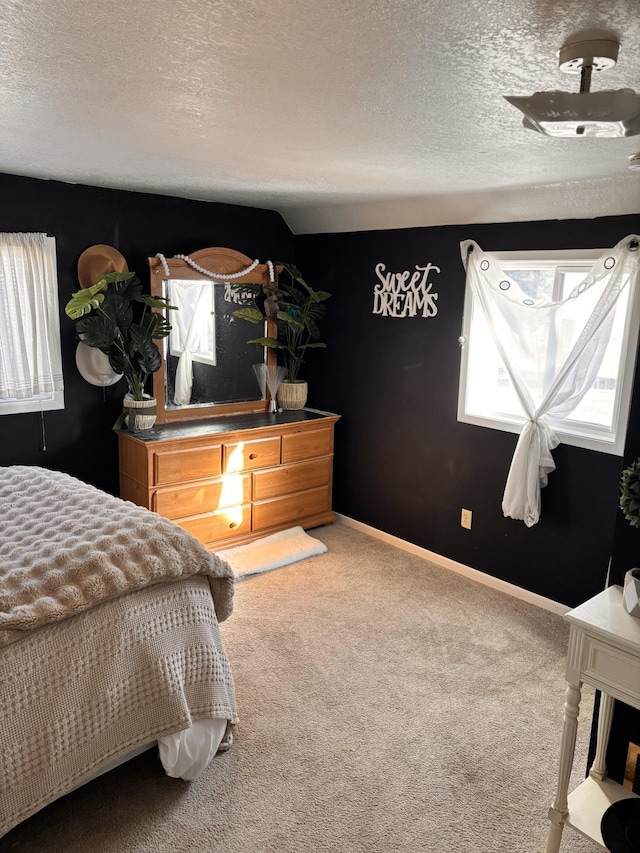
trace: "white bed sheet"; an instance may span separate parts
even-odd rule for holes
[[[194,721],[188,729],[168,735],[138,748],[106,765],[90,777],[84,784],[118,767],[139,755],[157,746],[160,760],[167,775],[173,778],[181,778],[186,781],[193,781],[201,775],[217,752],[227,750],[232,743],[233,737],[230,733],[228,742],[221,746],[227,727],[227,720],[222,718]]]
[[[190,728],[159,739],[158,746],[160,759],[165,771],[170,777],[179,778],[189,781],[196,779],[202,773],[219,749],[227,728],[227,719],[213,719],[194,721]],[[231,744],[230,740],[223,748],[228,748]]]

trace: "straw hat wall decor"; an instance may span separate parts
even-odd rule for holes
[[[127,261],[117,249],[105,244],[97,244],[88,248],[80,255],[77,265],[78,278],[81,288],[85,289],[97,283],[103,275],[113,272],[128,272]],[[105,387],[115,384],[121,379],[123,374],[115,372],[111,367],[107,356],[99,350],[80,342],[76,350],[76,364],[81,375],[86,381],[93,385]]]
[[[173,307],[163,298],[144,293],[142,284],[136,273],[128,270],[127,262],[118,250],[106,245],[98,244],[84,251],[78,261],[78,276],[81,289],[73,294],[65,307],[66,314],[76,322],[76,331],[80,340],[76,355],[78,370],[89,383],[105,387],[116,383],[121,376],[125,379],[128,391],[124,398],[123,414],[114,428],[120,428],[123,418],[128,427],[134,431],[149,429],[155,423],[157,411],[155,398],[144,392],[148,377],[162,366],[162,355],[156,342],[169,334],[171,327],[164,312]]]
[[[114,272],[128,272],[128,266],[126,260],[118,250],[105,244],[97,244],[88,248],[80,255],[77,266],[79,282],[82,288],[87,288],[97,283],[103,275]]]
[[[93,385],[101,387],[107,387],[116,384],[122,377],[123,373],[117,373],[112,369],[107,355],[95,347],[90,347],[81,341],[77,344],[76,353],[76,365],[81,376],[88,382]]]

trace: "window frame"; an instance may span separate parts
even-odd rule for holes
[[[563,444],[623,456],[635,373],[640,323],[640,279],[636,277],[635,286],[631,287],[625,319],[619,366],[620,388],[615,397],[611,430],[586,422],[576,421],[576,428],[569,428],[566,421],[552,427]],[[458,422],[519,434],[526,419],[515,419],[509,415],[502,417],[477,415],[465,411],[469,361],[469,347],[464,344],[469,338],[469,331],[474,309],[474,295],[471,287],[466,286],[461,337],[461,359],[458,398],[457,418]],[[527,266],[560,268],[584,266],[592,267],[594,262],[605,253],[607,249],[570,249],[572,250],[505,251],[484,253],[502,265],[506,273],[511,269],[521,269]]]
[[[54,391],[22,400],[0,400],[0,416],[4,415],[61,410],[65,409],[64,396],[64,387]],[[46,235],[44,239],[47,246],[52,254],[52,261],[56,282],[55,290],[51,297],[50,305],[52,314],[52,320],[56,333],[56,341],[60,351],[60,355],[62,360],[62,351],[60,325],[59,292],[57,270],[57,250],[55,237]]]

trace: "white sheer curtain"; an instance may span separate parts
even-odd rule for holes
[[[203,354],[208,362],[215,364],[215,338],[212,342],[212,283],[184,280],[170,280],[170,302],[179,309],[171,319],[173,326],[170,336],[170,345],[172,353],[179,354],[175,377],[174,399],[175,405],[188,405],[191,401],[193,381],[193,358]]]
[[[639,266],[638,236],[630,235],[596,261],[590,273],[562,301],[532,300],[473,240],[461,243],[462,256],[467,270],[467,283],[484,313],[494,341],[519,399],[526,421],[518,440],[507,478],[502,507],[505,516],[521,520],[529,527],[537,523],[540,516],[540,494],[555,466],[551,451],[560,443],[553,427],[572,413],[594,383],[610,337],[617,300],[623,289],[632,286]],[[554,338],[556,352],[553,368],[549,370],[549,336]]]
[[[63,389],[58,304],[58,292],[54,241],[41,233],[0,233],[0,400],[5,401],[34,399]]]

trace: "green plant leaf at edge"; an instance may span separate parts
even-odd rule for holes
[[[104,300],[104,293],[101,292],[107,283],[104,278],[96,284],[72,294],[72,297],[65,307],[65,313],[72,319],[76,320],[88,313],[93,309],[98,307]]]
[[[253,323],[257,323],[264,322],[264,316],[258,309],[247,307],[233,312],[234,316]]]
[[[303,322],[294,317],[289,313],[285,311],[278,311],[276,315],[277,319],[278,320],[288,324],[294,328],[301,330],[305,327]]]
[[[155,297],[148,294],[141,294],[136,301],[144,303],[150,307],[165,310],[178,310],[178,306],[170,305],[165,297]]]
[[[286,348],[278,339],[270,337],[262,337],[248,341],[246,342],[249,344],[254,344],[258,346],[271,348],[276,349],[284,349]]]

